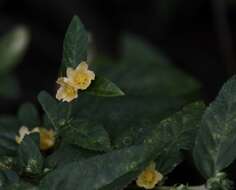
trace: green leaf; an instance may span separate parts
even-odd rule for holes
[[[117,179],[126,174],[130,172],[138,170],[139,166],[145,161],[147,160],[149,155],[147,146],[135,146],[128,148],[108,153],[85,160],[79,162],[75,162],[67,165],[52,172],[43,179],[40,185],[40,188],[46,190],[83,190],[96,190],[106,186],[113,182]]]
[[[124,94],[121,89],[112,82],[107,79],[102,77],[96,76],[95,80],[93,81],[91,85],[86,91],[87,93],[98,96],[110,97],[119,96],[123,96]]]
[[[71,162],[78,161],[97,155],[99,153],[93,152],[95,151],[90,151],[80,148],[76,146],[70,145],[63,145],[63,146],[56,150],[54,153],[47,157],[46,164],[48,168],[52,168],[59,167],[63,166]]]
[[[0,156],[0,170],[8,170],[12,169],[13,165],[14,167],[15,161],[14,157],[6,156]]]
[[[21,123],[21,125],[23,125],[31,129],[32,129],[39,126],[40,124],[40,120],[38,112],[34,105],[30,103],[27,103],[23,104],[20,108],[18,112],[18,118]]]
[[[158,126],[151,131],[150,136],[147,136],[144,141],[145,143],[149,144],[159,151],[158,157],[155,157],[158,170],[159,171],[164,174],[166,174],[173,170],[182,160],[181,150],[191,150],[194,144],[196,134],[200,126],[199,123],[205,108],[203,103],[198,102],[189,105],[183,108],[183,109],[172,116],[160,122]]]
[[[28,183],[23,182],[19,182],[19,183],[12,184],[5,188],[4,190],[38,190],[38,188]]]
[[[38,99],[43,109],[47,115],[53,126],[57,129],[65,125],[70,118],[70,107],[68,103],[64,103],[64,102],[59,103],[48,94],[47,92],[43,91],[39,94]]]
[[[0,58],[1,62],[0,67],[0,74],[4,74],[10,71],[20,60],[23,56],[25,52],[27,46],[29,42],[29,32],[25,27],[21,26],[19,26],[9,33],[4,36],[4,37],[0,39]]]
[[[65,143],[70,144],[78,145],[79,146],[86,149],[98,151],[107,151],[111,149],[110,139],[108,134],[102,125],[97,124],[88,120],[75,120],[70,122],[70,124],[59,132],[62,136],[62,139]]]
[[[16,118],[4,116],[3,116],[1,117],[0,118],[0,155],[7,156],[15,156],[16,154],[17,148],[18,146],[16,142],[15,138],[18,133],[18,130],[20,126]]]
[[[193,153],[195,164],[200,172],[205,178],[214,177],[216,173],[220,172],[228,166],[235,160],[236,156],[236,148],[235,150],[236,142],[236,122],[235,118],[236,114],[236,79],[234,75],[229,81],[225,83],[218,96],[210,105],[207,109],[202,119],[201,126],[196,142]]]
[[[88,35],[85,29],[78,16],[74,16],[72,20],[66,33],[65,40],[64,38],[63,57],[63,64],[67,67],[72,67],[74,68],[78,66],[82,61],[86,61],[87,59],[88,39]]]
[[[4,190],[5,190],[6,185],[7,186],[13,183],[17,183],[19,181],[19,177],[18,176],[14,171],[10,170],[0,170],[0,189],[1,190],[1,188],[4,188]]]
[[[18,150],[17,165],[20,171],[28,175],[32,176],[40,175],[42,172],[44,161],[39,149],[38,143],[36,143],[36,140],[39,141],[39,134],[33,133],[35,134],[28,135],[24,137],[24,139],[19,146]]]

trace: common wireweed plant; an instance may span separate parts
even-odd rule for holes
[[[236,77],[231,78],[223,87],[215,101],[206,107],[202,101],[196,102],[199,86],[196,81],[175,68],[163,57],[141,41],[129,36],[124,39],[122,56],[117,63],[110,64],[112,60],[100,57],[95,59],[88,63],[88,35],[79,18],[75,16],[72,21],[65,36],[63,52],[63,59],[60,74],[57,80],[58,88],[56,95],[51,95],[44,91],[39,94],[38,99],[45,113],[41,116],[32,104],[26,103],[21,106],[16,116],[0,117],[0,190],[110,190],[133,189],[186,190],[190,189],[229,190],[233,188],[233,184],[228,178],[225,170],[235,160],[236,154],[235,148],[236,138]],[[192,158],[185,157],[184,151],[192,155],[196,170],[205,178],[205,183],[194,187],[187,184],[174,184],[168,187],[165,183],[169,175],[183,160]],[[109,79],[117,84],[112,83]]]

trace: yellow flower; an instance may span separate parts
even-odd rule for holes
[[[70,102],[78,97],[78,93],[76,89],[66,82],[66,78],[59,78],[57,81],[57,82],[60,86],[60,87],[57,92],[56,97],[58,100],[67,101],[65,102]]]
[[[161,181],[163,177],[161,173],[160,173],[154,168],[156,167],[155,162],[151,162],[149,166],[139,175],[136,181],[137,186],[142,187],[146,189],[153,189],[156,185],[157,184]]]
[[[23,126],[19,129],[19,135],[20,136],[16,135],[15,139],[18,144],[22,144],[21,143],[26,135],[31,135],[29,134],[34,133],[39,132],[39,129],[38,128],[34,128],[34,129],[30,131],[27,127]]]
[[[94,72],[89,70],[88,68],[88,64],[85,62],[81,62],[77,67],[76,69],[68,68],[67,69],[67,76],[66,81],[72,86],[76,89],[79,90],[83,90],[87,89],[90,85],[92,80],[96,79],[95,78],[95,74]]]
[[[43,150],[47,150],[51,148],[55,145],[55,133],[52,129],[40,128],[39,127],[40,137],[40,149]]]

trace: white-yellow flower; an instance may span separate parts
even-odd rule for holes
[[[156,166],[155,162],[151,162],[149,166],[139,175],[136,181],[137,186],[147,189],[151,189],[155,188],[155,187],[163,178],[162,174],[160,173],[156,170]]]
[[[78,97],[78,93],[76,89],[72,86],[66,82],[66,78],[62,78],[62,77],[57,80],[57,84],[61,85],[60,86],[60,87],[57,92],[56,97],[58,100],[67,101],[65,102],[70,102]]]
[[[18,144],[22,144],[21,143],[26,135],[29,135],[33,133],[39,133],[40,137],[40,149],[43,150],[47,150],[51,148],[55,145],[55,132],[51,129],[42,128],[36,127],[30,131],[27,127],[23,126],[19,129],[19,136],[17,135],[15,139]]]
[[[65,79],[69,85],[74,87],[75,89],[79,90],[83,90],[87,89],[90,85],[93,79],[94,81],[95,77],[95,73],[92,71],[88,69],[88,64],[85,62],[81,62],[77,67],[76,69],[71,68],[67,68],[67,78]]]
[[[39,128],[37,128],[37,127],[32,130],[29,130],[27,127],[23,126],[19,129],[19,135],[20,136],[16,135],[15,139],[18,144],[22,144],[21,143],[26,135],[29,135],[33,133],[39,132]]]
[[[55,139],[56,141],[55,134],[54,130],[50,129],[42,128],[40,126],[39,130],[40,134],[40,149],[43,150],[47,150],[51,148],[55,145]]]

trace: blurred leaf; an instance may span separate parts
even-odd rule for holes
[[[119,150],[94,157],[78,162],[74,162],[67,165],[52,172],[43,179],[41,183],[40,188],[47,190],[83,190],[96,190],[101,188],[111,183],[115,180],[128,173],[132,171],[136,171],[139,167],[147,158],[147,147],[143,146],[134,146],[125,149]]]
[[[18,160],[17,164],[20,171],[29,175],[32,176],[41,174],[43,167],[44,161],[42,156],[40,152],[38,144],[37,144],[35,139],[38,139],[38,143],[39,141],[39,134],[33,133],[33,134],[25,136],[23,140],[20,145],[19,145],[17,158]]]
[[[78,66],[82,61],[86,61],[87,59],[88,40],[88,36],[86,31],[83,25],[78,16],[74,16],[72,20],[66,33],[65,40],[64,38],[63,57],[63,64],[67,67],[72,67],[74,68]]]
[[[5,75],[0,77],[0,96],[6,98],[17,98],[20,94],[20,89],[19,84],[16,78],[10,75]]]
[[[0,75],[1,75],[10,71],[16,64],[20,62],[20,60],[23,56],[28,45],[29,41],[29,32],[25,27],[21,26],[19,26],[9,33],[4,36],[4,37],[0,39],[0,62],[1,60],[0,69]]]
[[[157,99],[160,97],[173,97],[184,98],[188,100],[191,98],[196,98],[197,93],[200,88],[200,84],[194,79],[185,73],[178,69],[158,50],[156,50],[150,45],[143,40],[131,36],[127,36],[123,39],[121,59],[115,62],[112,60],[107,58],[99,57],[93,61],[92,65],[95,71],[101,75],[105,76],[116,83],[120,88],[126,92],[126,95],[128,95],[156,97]]]
[[[102,125],[96,123],[88,120],[73,120],[75,121],[71,121],[65,129],[62,129],[62,132],[58,132],[62,135],[62,139],[65,143],[70,144],[78,145],[79,146],[86,149],[98,151],[107,151],[111,149],[110,139],[108,134]]]
[[[17,146],[18,146],[15,139],[16,135],[18,134],[19,124],[16,118],[3,116],[1,117],[0,118],[0,155],[7,156],[12,156],[16,155]]]
[[[224,85],[215,101],[213,101],[207,109],[204,114],[202,121],[200,130],[195,145],[193,154],[195,163],[198,169],[205,178],[214,177],[218,171],[219,173],[228,166],[235,160],[236,156],[236,148],[235,150],[236,142],[236,122],[235,118],[236,114],[236,78],[235,76],[227,82]]]
[[[124,94],[118,86],[117,86],[112,82],[105,78],[96,76],[95,80],[93,81],[91,85],[85,92],[89,93],[93,95],[99,96],[110,97],[119,96],[123,96]]]
[[[40,120],[38,112],[34,105],[30,103],[27,103],[23,104],[20,108],[18,112],[18,118],[21,123],[21,125],[23,125],[31,129],[32,129],[39,126],[40,124]]]

